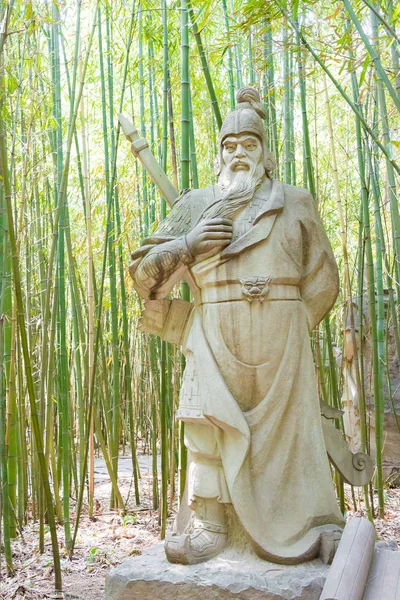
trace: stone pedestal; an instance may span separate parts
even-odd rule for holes
[[[227,548],[217,557],[205,563],[187,566],[171,564],[166,560],[162,542],[146,551],[140,557],[130,558],[111,571],[107,579],[105,595],[106,600],[240,600],[319,600],[329,568],[318,559],[310,562],[295,566],[278,565],[261,560],[254,554],[245,553],[234,548]]]

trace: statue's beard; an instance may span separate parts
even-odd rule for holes
[[[207,219],[220,217],[225,218],[232,218],[237,211],[246,206],[253,196],[256,190],[262,182],[265,172],[262,162],[257,165],[246,159],[235,159],[223,167],[218,183],[222,193],[222,197],[217,201],[213,203],[202,212],[201,219],[207,218]],[[236,170],[237,163],[247,163],[249,170]]]

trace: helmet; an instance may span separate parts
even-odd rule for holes
[[[275,167],[275,160],[273,154],[268,150],[267,143],[267,136],[263,119],[265,118],[265,112],[262,106],[259,91],[252,87],[243,87],[237,93],[236,98],[237,104],[235,110],[229,113],[225,119],[220,130],[219,145],[219,165],[217,165],[217,174],[219,174],[222,161],[222,144],[224,139],[230,135],[238,135],[244,132],[252,133],[260,139],[263,150],[265,173],[269,176]]]

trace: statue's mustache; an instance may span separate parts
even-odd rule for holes
[[[246,158],[235,158],[229,163],[228,167],[229,165],[230,170],[235,170],[233,169],[237,166],[246,166],[250,170],[253,165],[252,161]]]

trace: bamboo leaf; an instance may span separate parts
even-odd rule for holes
[[[335,19],[340,12],[341,11],[341,7],[342,6],[338,5],[334,12],[326,17],[325,16],[325,20],[330,20]]]
[[[298,17],[299,4],[299,0],[294,0],[293,5],[293,17],[296,21]]]
[[[400,15],[400,3],[395,9],[393,13],[392,20],[394,24],[396,23]]]
[[[26,20],[30,20],[32,18],[33,12],[32,2],[30,1],[29,1],[26,6],[26,11],[25,16]]]
[[[18,82],[17,78],[13,75],[9,74],[6,79],[6,86],[9,93],[9,94],[13,94],[18,88]]]
[[[368,67],[371,61],[371,58],[369,54],[368,53],[365,59],[360,77],[359,86],[361,87],[364,81]]]

